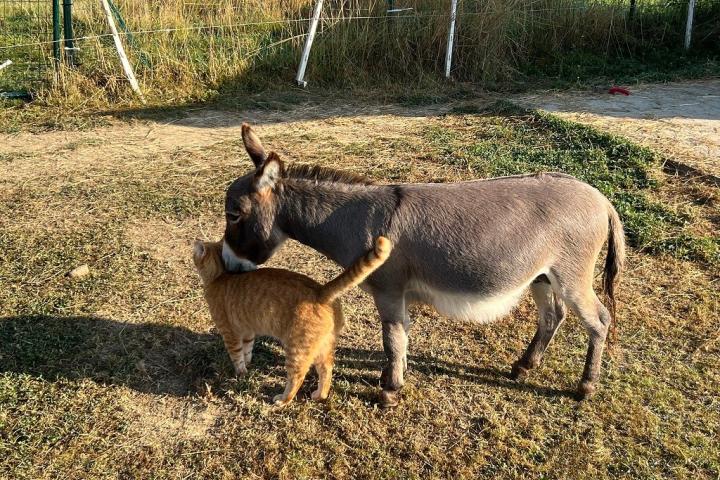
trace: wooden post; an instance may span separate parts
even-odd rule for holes
[[[297,86],[305,87],[307,83],[304,79],[306,68],[309,58],[311,48],[317,28],[323,4],[323,0],[317,0],[313,14],[310,22],[309,29],[303,48],[301,60],[296,77]]]
[[[449,79],[450,75],[452,60],[453,45],[455,32],[455,28],[457,8],[457,0],[451,0],[451,10],[449,30],[447,42],[447,47],[445,63],[445,77]]]
[[[691,44],[691,40],[693,25],[693,21],[695,4],[695,0],[689,0],[688,9],[686,29],[684,46],[685,50],[689,50]]]
[[[111,31],[118,54],[125,74],[133,90],[138,96],[141,102],[145,104],[145,100],[127,57],[114,21],[110,7],[107,0],[101,0],[101,3],[105,11],[109,27]]]

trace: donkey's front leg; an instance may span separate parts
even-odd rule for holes
[[[375,302],[382,322],[383,346],[388,362],[382,372],[380,381],[382,389],[381,400],[382,405],[386,407],[396,406],[399,402],[399,391],[404,384],[403,376],[406,364],[407,335],[405,326],[407,317],[405,301],[403,295],[393,296],[375,296]]]

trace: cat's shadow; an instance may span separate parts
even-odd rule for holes
[[[194,396],[205,391],[208,384],[217,385],[228,380],[232,374],[232,368],[219,335],[212,333],[199,333],[183,327],[155,323],[131,324],[94,316],[36,316],[0,317],[0,372],[26,374],[47,380],[87,378],[99,383],[125,386],[140,392],[178,396]],[[384,363],[384,354],[380,351],[341,347],[337,349],[335,381],[351,386],[352,393],[370,401],[375,399],[381,369]],[[572,392],[513,383],[505,373],[491,368],[470,367],[419,355],[409,357],[410,369],[424,375],[443,375],[497,387],[529,389],[547,396],[568,395]],[[277,385],[262,387],[261,392],[269,396],[281,392],[284,373],[282,352],[273,340],[262,339],[255,344],[252,368],[254,375],[278,375]],[[312,379],[302,390],[314,388]]]

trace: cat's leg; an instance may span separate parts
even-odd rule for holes
[[[252,359],[253,350],[255,338],[254,336],[251,337],[247,336],[243,339],[243,351],[244,359],[246,367],[249,366]]]
[[[243,342],[231,331],[226,330],[221,332],[226,349],[231,359],[237,376],[242,376],[247,373],[247,369],[245,361]]]
[[[273,399],[274,404],[278,406],[285,406],[293,400],[303,382],[312,362],[305,355],[299,354],[294,354],[291,349],[287,349],[286,354],[287,359],[286,364],[287,375],[286,386],[284,392],[275,396]]]
[[[332,373],[334,361],[334,341],[332,345],[327,352],[316,359],[315,368],[318,375],[318,388],[311,395],[312,400],[325,400],[328,396],[331,385]]]

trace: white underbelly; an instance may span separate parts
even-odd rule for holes
[[[420,283],[415,283],[409,292],[412,298],[431,305],[442,315],[461,320],[468,320],[480,323],[488,323],[506,316],[518,303],[534,277],[526,283],[515,288],[489,296],[485,296],[474,294],[461,294],[441,291]]]

